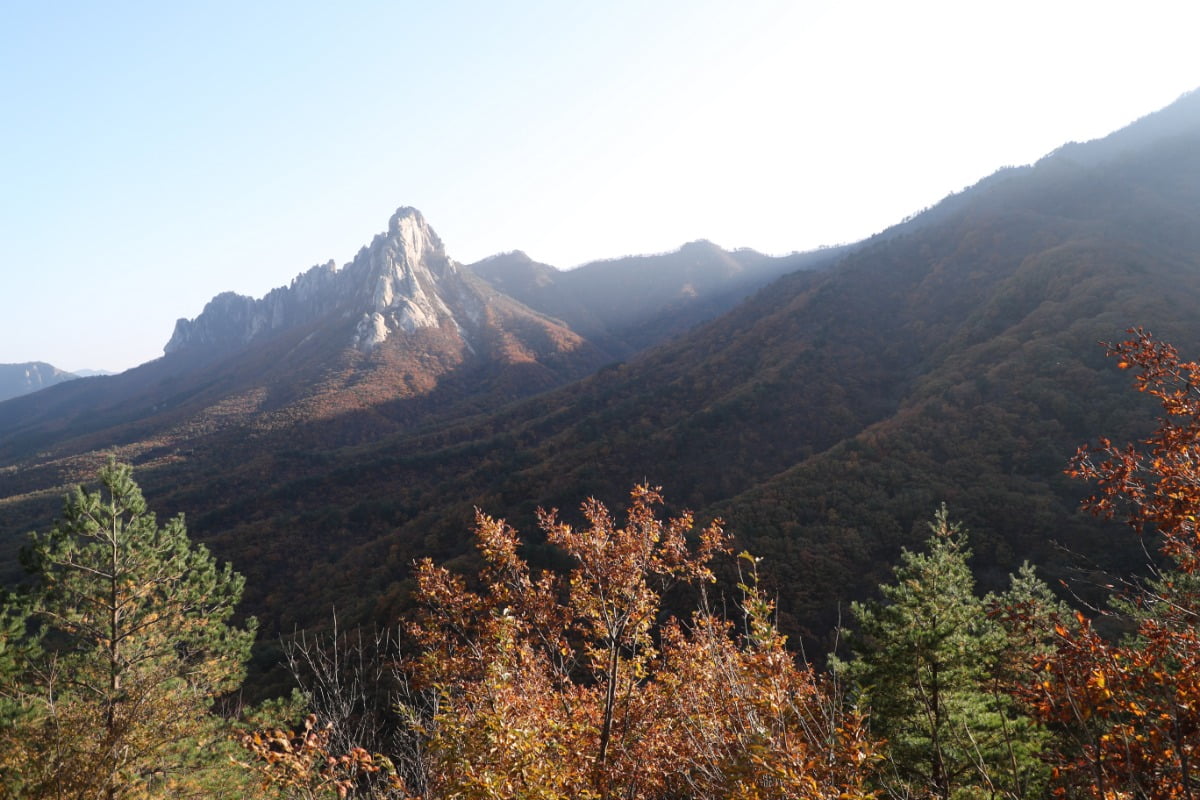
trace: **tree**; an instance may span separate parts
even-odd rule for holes
[[[976,596],[964,529],[949,520],[945,506],[936,513],[926,553],[903,552],[893,584],[881,586],[882,602],[852,604],[856,630],[849,636],[853,659],[834,662],[835,671],[854,683],[859,703],[869,715],[871,732],[886,740],[887,767],[881,773],[883,787],[894,797],[927,797],[944,798],[1037,796],[1047,777],[1035,757],[1046,735],[1017,710],[1006,683],[1013,651],[1027,636],[1018,625],[1003,625],[990,610],[1020,604],[1041,607],[1050,601],[1048,592],[1027,567],[1014,581],[1012,602]]]
[[[673,584],[710,582],[709,561],[727,545],[718,523],[696,532],[689,514],[663,522],[653,508],[662,502],[657,491],[641,485],[635,489],[623,527],[594,499],[582,506],[588,526],[578,530],[559,521],[553,512],[539,514],[548,542],[562,549],[575,565],[566,575],[550,572],[535,575],[520,556],[517,533],[502,522],[478,513],[475,536],[485,563],[476,591],[462,578],[423,560],[417,567],[417,596],[425,611],[412,630],[423,651],[416,670],[420,682],[437,690],[441,700],[428,728],[432,793],[464,798],[769,798],[866,797],[865,780],[874,760],[859,717],[844,711],[830,684],[793,660],[771,620],[773,610],[752,581],[745,586],[744,631],[736,637],[729,623],[702,609],[687,623],[665,617],[661,598]]]
[[[132,477],[132,467],[111,461],[99,471],[100,491],[90,492],[79,486],[67,499],[61,520],[47,535],[35,535],[25,557],[35,581],[24,607],[16,661],[3,682],[3,696],[19,709],[18,722],[1,735],[6,751],[19,753],[4,773],[4,790],[12,796],[117,798],[205,793],[196,785],[208,768],[226,759],[214,745],[228,738],[219,719],[209,713],[215,698],[239,686],[256,628],[253,619],[238,626],[229,623],[242,592],[243,579],[227,565],[220,570],[206,548],[189,542],[181,515],[160,528]]]
[[[359,746],[352,747],[342,753],[332,743],[334,728],[332,723],[320,728],[316,714],[310,714],[305,719],[303,731],[299,733],[276,728],[241,733],[237,739],[254,760],[238,764],[259,776],[261,791],[288,800],[315,800],[322,797],[333,798],[363,797],[372,800],[405,800],[410,797],[403,780],[396,773],[390,761]]]
[[[269,783],[307,780],[319,786],[336,777],[336,789],[356,796],[383,797],[399,793],[421,795],[428,793],[424,737],[420,734],[437,704],[434,693],[415,691],[404,668],[400,637],[388,629],[340,631],[335,614],[332,631],[325,635],[302,632],[283,643],[284,662],[299,687],[299,699],[311,713],[303,734],[286,734],[276,727],[241,737],[242,743],[259,759],[256,768]],[[371,754],[368,763],[363,761],[361,753]],[[306,768],[305,756],[314,756]],[[280,743],[300,743],[288,748]],[[314,758],[323,752],[327,759]]]
[[[1039,718],[1062,729],[1067,736],[1054,755],[1061,778],[1060,794],[1093,797],[1186,798],[1200,792],[1195,760],[1200,754],[1200,433],[1200,364],[1181,360],[1175,348],[1139,328],[1130,330],[1131,339],[1108,346],[1108,354],[1119,359],[1118,367],[1135,370],[1136,389],[1158,399],[1164,411],[1156,430],[1139,445],[1118,446],[1103,438],[1096,446],[1083,445],[1074,458],[1068,474],[1096,483],[1097,491],[1083,506],[1101,517],[1122,519],[1157,546],[1161,559],[1149,581],[1130,585],[1102,617],[1118,617],[1133,634],[1118,641],[1100,635],[1092,620],[1081,614],[1056,626],[1056,648],[1034,660],[1036,675],[1024,688],[1024,700]]]
[[[20,748],[14,744],[18,732],[29,717],[29,710],[17,694],[10,689],[9,682],[14,680],[23,663],[35,650],[37,644],[26,641],[26,604],[19,598],[0,589],[0,799],[16,796],[18,788],[15,776],[22,767],[23,755]]]

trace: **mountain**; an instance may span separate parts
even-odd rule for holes
[[[195,320],[180,319],[164,350],[167,356],[197,352],[237,352],[295,331],[304,331],[305,339],[319,339],[321,344],[368,355],[399,350],[414,352],[413,341],[436,331],[453,341],[450,347],[459,350],[452,360],[480,354],[515,363],[536,363],[540,356],[586,348],[583,341],[554,321],[539,316],[489,289],[448,257],[442,242],[414,208],[400,208],[390,220],[388,233],[380,234],[340,271],[333,262],[312,268],[259,300],[226,292],[214,298]]]
[[[402,438],[366,445],[272,485],[253,504],[229,504],[196,520],[226,553],[255,537],[251,584],[284,573],[329,590],[275,606],[281,627],[319,618],[332,599],[349,615],[349,597],[362,597],[355,614],[387,619],[404,608],[407,566],[415,556],[467,559],[472,514],[476,505],[530,532],[538,505],[571,511],[588,494],[617,507],[633,482],[660,483],[674,504],[727,519],[740,544],[761,555],[788,630],[822,640],[848,599],[865,596],[886,576],[901,547],[917,547],[927,536],[926,522],[941,501],[969,525],[982,585],[994,589],[1027,557],[1052,581],[1074,580],[1094,567],[1121,573],[1144,564],[1140,544],[1118,525],[1094,520],[1076,511],[1086,489],[1061,474],[1077,445],[1101,435],[1127,440],[1146,432],[1155,413],[1096,343],[1121,338],[1126,327],[1145,323],[1186,352],[1200,353],[1200,228],[1200,124],[1189,135],[1150,139],[1144,146],[1092,164],[1053,155],[1031,167],[1004,170],[913,220],[845,252],[833,268],[789,273],[715,321],[589,377],[493,413]],[[337,531],[338,548],[330,551],[317,531]],[[553,555],[533,544],[530,556],[552,561]],[[310,486],[321,486],[321,504],[306,498]],[[186,505],[203,508],[204,496],[195,492]],[[321,554],[304,564],[296,553]]]
[[[530,307],[561,320],[599,346],[622,358],[679,334],[726,311],[775,278],[793,271],[828,268],[845,252],[844,246],[774,258],[747,249],[728,251],[702,239],[665,254],[637,256],[594,262],[566,271],[534,261],[521,250],[497,255],[468,266],[495,287]]]
[[[1064,145],[1048,157],[1053,159],[1066,160],[1089,166],[1096,166],[1148,148],[1170,146],[1170,143],[1187,140],[1194,136],[1197,119],[1200,115],[1200,89],[1185,94],[1170,106],[1145,116],[1134,123],[1104,138],[1085,143],[1071,142]]]
[[[81,376],[66,372],[44,362],[28,362],[16,364],[0,364],[0,401],[38,391],[42,389]]]
[[[259,300],[230,293],[217,295],[195,320],[180,319],[163,352],[169,354],[197,349],[239,349],[283,331],[317,323],[327,324],[330,334],[343,345],[367,354],[395,335],[448,326],[453,328],[466,340],[480,333],[477,329],[487,300],[447,256],[442,242],[414,208],[400,208],[390,220],[388,232],[380,235],[341,271],[333,262],[316,266],[295,278],[289,286],[278,288]]]
[[[449,259],[440,240],[416,210],[402,207],[391,219],[388,228],[341,270],[330,264],[314,267],[260,300],[227,293],[212,299],[197,318],[179,320],[161,358],[121,375],[95,379],[25,403],[17,401],[0,406],[0,454],[9,461],[52,443],[63,454],[119,444],[129,446],[132,458],[152,447],[197,447],[196,438],[224,430],[264,432],[337,417],[337,430],[324,430],[327,442],[403,429],[438,415],[468,413],[580,377],[608,359],[567,327],[500,294]]]
[[[497,409],[514,400],[567,383],[613,360],[613,353],[588,341],[561,321],[512,299],[449,258],[441,240],[414,208],[400,208],[386,229],[341,269],[332,263],[313,267],[259,299],[224,293],[212,299],[195,319],[179,319],[161,358],[119,375],[95,378],[29,399],[0,404],[0,464],[5,465],[5,496],[51,496],[66,484],[89,478],[107,451],[138,464],[144,470],[182,470],[170,483],[188,488],[219,470],[253,470],[263,481],[288,477],[269,462],[279,450],[307,453],[299,462],[323,463],[327,451],[408,433]],[[24,516],[17,506],[0,504],[0,531],[6,510],[16,513],[11,526],[33,523],[54,504],[52,500]],[[642,298],[644,316],[653,318],[656,305]],[[607,321],[613,337],[623,336],[619,321]],[[716,295],[719,281],[708,281],[704,291]],[[142,483],[153,494],[155,482],[152,474]],[[664,294],[659,307],[674,302]],[[706,312],[690,309],[690,319]]]
[[[756,283],[781,270],[830,262],[829,254],[774,259],[745,251],[732,256],[710,244],[684,246],[674,258],[650,257],[636,272],[654,276],[637,284],[636,314],[622,313],[614,299],[633,282],[628,259],[619,261],[606,279],[597,265],[559,278],[576,300],[587,294],[609,299],[603,309],[590,317],[539,297],[495,270],[505,259],[489,260],[491,284],[449,258],[440,239],[416,209],[400,208],[387,228],[340,270],[333,262],[313,267],[260,299],[225,293],[213,298],[196,319],[179,319],[160,359],[123,374],[27,402],[0,406],[0,459],[10,462],[49,446],[62,456],[114,444],[128,444],[131,458],[149,450],[196,449],[198,434],[209,440],[216,430],[276,431],[299,423],[324,444],[341,444],[494,409],[507,402],[574,380],[629,352],[632,342],[656,341],[721,312]],[[515,288],[535,309],[503,292]]]
[[[821,649],[846,600],[866,595],[887,575],[901,548],[920,546],[937,503],[969,524],[981,583],[994,589],[1023,558],[1034,560],[1051,581],[1135,569],[1145,560],[1138,542],[1118,526],[1078,514],[1078,500],[1087,490],[1061,474],[1077,444],[1104,434],[1118,441],[1145,433],[1156,414],[1097,345],[1143,323],[1190,355],[1200,351],[1200,111],[1193,94],[1107,139],[1061,149],[1028,168],[1005,169],[888,232],[834,254],[834,263],[785,274],[713,320],[596,370],[610,355],[574,329],[586,325],[570,275],[511,254],[491,263],[442,278],[435,264],[414,281],[440,298],[451,317],[430,301],[438,327],[405,329],[406,305],[364,303],[364,293],[314,311],[292,294],[274,327],[275,305],[229,301],[221,336],[193,320],[165,358],[123,376],[93,380],[87,414],[70,415],[73,383],[44,392],[41,416],[19,398],[0,405],[0,530],[19,531],[53,516],[44,488],[88,477],[101,449],[111,448],[139,463],[139,479],[159,513],[188,512],[191,531],[247,576],[247,603],[271,631],[322,623],[335,605],[342,619],[390,621],[405,608],[411,559],[421,556],[470,564],[469,530],[476,506],[530,532],[538,505],[571,511],[589,494],[617,507],[638,480],[661,484],[673,506],[724,517],[743,546],[760,555],[785,628]],[[563,346],[536,353],[534,360],[469,361],[470,318],[449,288],[458,279],[514,314],[503,330],[540,330]],[[436,385],[400,401],[372,373],[391,359],[404,359]],[[496,378],[522,363],[546,381],[517,387]],[[388,335],[366,351],[360,333],[374,331],[377,312]],[[556,554],[535,540],[527,553],[536,563],[555,563]],[[355,368],[372,389],[350,403]],[[96,401],[120,380],[124,401]],[[325,414],[305,413],[311,397],[324,397]],[[598,327],[617,318],[596,313]]]

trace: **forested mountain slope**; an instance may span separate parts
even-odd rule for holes
[[[669,254],[635,256],[595,262],[565,271],[534,261],[521,251],[496,255],[468,267],[500,290],[532,308],[562,320],[593,343],[622,358],[679,334],[732,308],[746,296],[776,278],[793,271],[828,268],[850,248],[843,246],[773,258],[747,249],[726,251],[709,241],[694,241]]]
[[[528,528],[537,504],[571,509],[588,493],[615,505],[636,480],[660,482],[673,502],[727,518],[745,545],[765,555],[792,628],[821,632],[836,617],[839,600],[871,590],[902,547],[923,540],[925,521],[943,499],[972,526],[980,574],[992,584],[1027,557],[1058,578],[1094,560],[1111,569],[1137,568],[1143,557],[1121,534],[1076,512],[1084,488],[1061,474],[1076,445],[1095,436],[1129,437],[1145,429],[1153,410],[1132,393],[1097,341],[1120,339],[1128,326],[1144,323],[1185,350],[1200,343],[1200,327],[1192,311],[1200,300],[1200,197],[1200,128],[1190,136],[1176,135],[1090,166],[1058,153],[1033,167],[999,173],[913,224],[847,255],[831,272],[788,275],[724,317],[668,345],[490,417],[407,441],[403,449],[366,449],[341,462],[328,483],[353,512],[326,507],[331,522],[355,533],[358,547],[340,555],[333,575],[362,577],[361,564],[378,564],[368,585],[384,599],[380,612],[402,602],[406,564],[419,552],[447,558],[463,551],[472,507],[477,505]],[[298,528],[303,514],[286,523],[273,530]]]
[[[1116,570],[1138,566],[1142,553],[1114,544],[1127,538],[1075,511],[1083,488],[1061,474],[1077,444],[1101,434],[1126,439],[1145,429],[1154,410],[1133,394],[1096,342],[1121,338],[1128,326],[1144,324],[1188,354],[1200,351],[1200,140],[1200,97],[1189,95],[1168,111],[1176,121],[1160,135],[1153,115],[1120,135],[1129,147],[1100,142],[1063,149],[1031,167],[1002,171],[898,228],[845,252],[831,269],[788,274],[713,322],[569,385],[481,414],[356,439],[333,436],[354,417],[336,413],[295,426],[254,430],[253,437],[200,439],[193,451],[156,459],[143,450],[141,482],[162,512],[187,511],[192,532],[247,576],[247,602],[271,630],[321,623],[335,604],[343,618],[389,620],[404,607],[414,557],[469,558],[468,534],[475,506],[529,530],[538,504],[571,511],[589,494],[617,507],[635,481],[661,484],[669,502],[726,518],[741,544],[766,557],[763,572],[779,597],[785,627],[821,638],[836,619],[839,604],[878,585],[901,547],[925,540],[925,523],[941,500],[972,528],[977,567],[986,586],[1028,557],[1054,576],[1072,576],[1076,555]],[[0,508],[10,526],[30,518],[31,503],[9,499]],[[20,468],[25,492],[43,478],[32,464]],[[534,561],[553,562],[556,554],[533,544]]]

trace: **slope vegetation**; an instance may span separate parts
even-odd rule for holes
[[[537,505],[572,511],[587,494],[619,507],[633,482],[661,483],[669,501],[727,519],[743,544],[763,556],[787,629],[821,639],[837,618],[839,601],[867,593],[884,578],[900,547],[925,540],[925,522],[941,500],[972,527],[978,571],[987,587],[1028,557],[1056,578],[1135,568],[1145,557],[1115,544],[1126,537],[1074,510],[1086,487],[1070,484],[1061,471],[1078,443],[1098,435],[1127,439],[1146,429],[1155,409],[1139,402],[1096,342],[1122,338],[1124,328],[1143,323],[1187,353],[1200,352],[1200,225],[1200,97],[1192,95],[1167,111],[1175,122],[1165,128],[1152,116],[1112,140],[1065,148],[1031,167],[1002,171],[911,221],[843,253],[832,268],[789,273],[714,321],[571,384],[514,386],[511,371],[494,385],[513,386],[512,393],[474,403],[467,389],[480,379],[463,374],[456,413],[389,428],[370,418],[398,413],[383,399],[274,427],[254,423],[194,438],[194,449],[158,459],[143,451],[142,484],[163,512],[188,511],[191,530],[247,576],[248,604],[275,631],[322,622],[335,604],[341,617],[389,619],[406,604],[409,567],[416,556],[471,561],[467,536],[475,506],[530,531]],[[11,524],[31,519],[35,502],[10,498],[0,508]],[[30,461],[21,471],[23,492],[54,483]],[[534,540],[527,555],[537,563],[554,563],[557,553]],[[524,307],[541,301],[550,317],[567,317],[570,309],[526,296]]]

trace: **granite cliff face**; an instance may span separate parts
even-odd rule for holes
[[[195,320],[180,319],[163,352],[170,354],[197,348],[236,349],[277,331],[325,320],[341,331],[347,346],[368,353],[397,332],[413,333],[419,329],[451,324],[471,345],[470,332],[479,318],[486,298],[447,256],[442,242],[415,208],[401,208],[392,216],[387,232],[380,234],[340,271],[332,261],[312,268],[296,277],[289,286],[276,288],[259,300],[229,292],[214,297]]]

